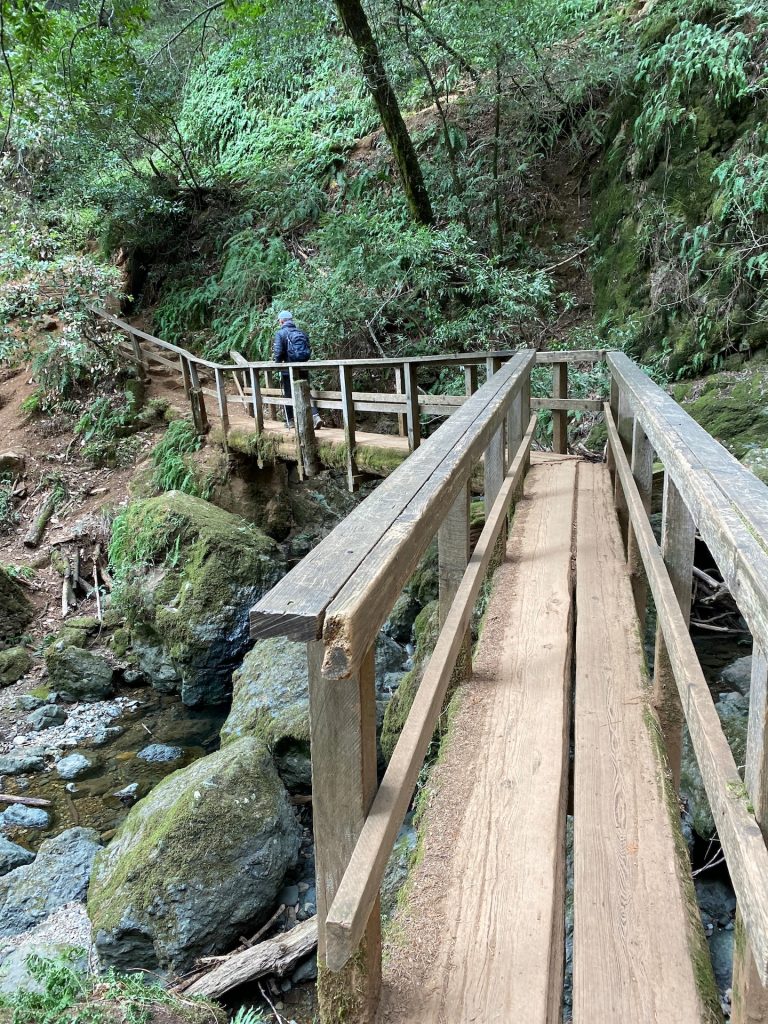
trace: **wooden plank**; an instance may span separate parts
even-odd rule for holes
[[[635,419],[633,429],[631,464],[632,474],[640,494],[643,506],[650,517],[651,510],[653,481],[653,450],[639,420]],[[647,579],[631,521],[629,527],[627,550],[627,560],[635,601],[636,610],[642,633],[644,633],[647,608]]]
[[[476,664],[441,774],[441,784],[427,811],[424,862],[413,885],[421,887],[424,874],[429,895],[429,920],[418,920],[417,968],[404,1005],[385,1018],[403,1024],[466,1024],[472,1022],[560,1024],[564,943],[565,804],[567,800],[571,658],[572,572],[572,534],[576,462],[547,462],[533,467],[526,481],[526,496],[517,508],[506,559],[497,571]],[[430,814],[451,823],[442,836],[431,833]],[[411,958],[410,944],[402,954],[407,963]],[[464,728],[465,709],[472,728]]]
[[[552,411],[553,433],[553,452],[560,454],[567,454],[567,411],[563,409]],[[568,367],[566,362],[557,362],[552,364],[553,384],[553,399],[562,400],[567,399],[568,375]]]
[[[536,360],[537,364],[544,364],[561,362],[572,363],[603,362],[606,358],[607,350],[551,350],[541,351],[536,352]]]
[[[629,456],[631,449],[633,430],[633,419],[626,396],[620,391],[618,401],[618,413],[613,417],[624,452]],[[615,479],[614,497],[615,505],[622,536],[626,549],[628,542],[628,514],[625,500],[619,480]]]
[[[666,796],[664,759],[654,738],[655,725],[650,709],[642,643],[637,632],[632,590],[625,570],[623,545],[615,515],[609,474],[602,465],[579,465],[576,559],[576,675],[575,688],[573,1024],[699,1024],[717,1019],[715,1008],[706,1005],[699,991],[701,972],[714,990],[687,857],[679,831],[678,803]]]
[[[564,398],[531,398],[531,408],[535,410],[543,409],[572,411],[602,411],[604,399],[583,399],[572,397]]]
[[[444,624],[468,564],[470,555],[470,488],[468,484],[461,489],[438,531],[439,622],[441,626]]]
[[[318,961],[325,966],[327,952],[326,931],[327,914],[346,869],[376,791],[376,717],[374,647],[367,652],[354,679],[329,683],[322,676],[323,651],[321,642],[307,644],[312,758],[313,821],[317,885]],[[317,985],[322,1020],[346,1019],[364,1024],[373,1024],[380,986],[381,956],[381,932],[379,908],[377,899],[368,918],[359,955],[337,976],[321,969]]]
[[[323,630],[326,652],[324,671],[329,677],[341,678],[352,672],[364,649],[389,615],[396,599],[421,557],[460,488],[467,483],[473,467],[503,425],[507,410],[517,390],[525,386],[527,374],[515,374],[516,379],[510,387],[500,389],[493,398],[484,402],[483,412],[471,434],[466,434],[453,448],[425,485],[392,524],[327,608]],[[504,368],[494,375],[467,404],[464,409],[481,397],[509,372]],[[503,438],[497,438],[496,472],[503,478]],[[460,414],[448,419],[449,426]],[[433,444],[439,432],[428,443]]]
[[[768,654],[757,644],[753,644],[745,773],[745,785],[755,813],[755,818],[768,842]],[[745,935],[741,912],[737,905],[732,987],[731,1024],[763,1024],[768,1021],[768,989],[761,981],[751,949]]]
[[[227,397],[225,389],[223,370],[216,369],[215,374],[216,394],[221,421],[225,437],[229,427],[229,420],[227,404]]]
[[[614,425],[606,410],[609,443],[615,455],[617,471],[622,479],[630,514],[645,567],[694,750],[734,888],[742,910],[746,931],[762,983],[768,982],[768,852],[760,829],[753,815],[729,745],[725,737],[674,589],[636,487]]]
[[[179,366],[182,377],[184,392],[186,397],[189,398],[190,394],[191,384],[189,370],[189,363],[184,357],[180,356],[179,359]]]
[[[262,397],[260,385],[259,375],[253,367],[249,367],[249,373],[253,410],[253,414],[256,424],[256,430],[257,434],[261,434],[264,429],[264,413]]]
[[[345,438],[347,483],[350,493],[357,489],[359,481],[359,473],[355,462],[356,428],[355,411],[352,388],[352,370],[342,365],[339,369]]]
[[[504,420],[500,420],[498,427],[492,433],[484,458],[484,500],[486,517],[489,515],[501,487],[505,475],[504,464],[505,447],[504,430]]]
[[[313,423],[313,417],[311,405],[310,386],[308,381],[293,377],[292,382],[293,405],[295,426],[304,474],[305,478],[311,478],[317,475],[321,468],[317,451],[317,446]]]
[[[527,351],[516,356],[496,376],[495,380],[481,389],[420,448],[397,469],[326,538],[268,593],[251,612],[251,636],[255,639],[265,636],[284,635],[303,640],[317,639],[321,635],[327,607],[398,517],[421,490],[429,486],[434,475],[447,461],[453,459],[457,450],[466,451],[470,438],[487,424],[489,406],[501,392],[514,391],[517,378],[524,375],[534,356]],[[446,509],[455,496],[453,492],[447,496]]]
[[[405,388],[407,433],[410,451],[414,452],[421,442],[420,415],[415,365],[407,363],[404,368],[404,378]]]
[[[665,472],[662,520],[661,552],[684,620],[688,625],[690,618],[696,528],[692,518],[669,474]],[[653,703],[658,715],[665,742],[675,793],[679,790],[681,768],[683,712],[661,625],[657,624],[655,647],[653,685]]]
[[[768,643],[768,489],[736,460],[622,353],[611,353],[608,358],[613,374],[617,377],[659,458],[672,477],[753,635]]]
[[[339,968],[354,954],[375,901],[392,847],[405,815],[449,685],[475,606],[512,499],[523,478],[527,453],[532,442],[537,422],[532,418],[491,514],[485,525],[448,609],[441,618],[442,626],[437,642],[389,764],[329,913],[327,922],[329,966]],[[454,506],[457,521],[464,514],[457,507],[466,500],[464,490]],[[461,548],[461,537],[455,543]]]
[[[465,395],[468,397],[474,394],[478,388],[478,379],[477,366],[473,364],[464,366],[465,384]]]
[[[401,366],[395,366],[395,393],[403,395],[403,402],[405,402],[404,391],[403,370]],[[407,421],[404,414],[398,414],[398,432],[400,436],[407,436]]]

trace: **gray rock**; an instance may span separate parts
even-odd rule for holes
[[[18,642],[26,627],[34,616],[34,608],[19,584],[9,576],[5,569],[0,566],[0,644],[7,646]]]
[[[15,828],[46,829],[50,822],[50,814],[41,808],[29,807],[22,804],[13,804],[2,813],[2,821],[5,828]]]
[[[23,455],[9,450],[0,453],[0,474],[9,474],[15,476],[19,476],[23,474],[25,466],[25,459]]]
[[[66,721],[67,717],[66,713],[60,708],[54,705],[50,705],[46,704],[29,714],[26,720],[32,727],[34,731],[41,731],[53,727],[61,725]]]
[[[403,592],[396,602],[388,619],[383,628],[385,634],[401,644],[406,644],[412,639],[413,625],[422,607],[421,603],[408,592]]]
[[[731,983],[733,967],[734,937],[734,929],[730,928],[715,928],[708,940],[713,970],[718,989],[722,992],[731,987]]]
[[[29,712],[33,711],[45,704],[43,699],[30,695],[22,695],[16,699],[16,706],[19,710]]]
[[[105,657],[73,645],[65,646],[64,641],[58,641],[51,646],[46,653],[46,662],[48,669],[50,686],[65,700],[70,702],[103,700],[113,692],[114,672],[113,667]]]
[[[31,748],[22,752],[0,755],[0,775],[16,775],[39,772],[43,770],[45,765],[45,756],[43,751]]]
[[[25,648],[19,646],[0,651],[0,687],[6,687],[16,682],[28,672],[32,662],[31,656]]]
[[[137,753],[137,757],[142,760],[149,763],[165,763],[182,759],[184,755],[182,748],[158,743],[149,745]]]
[[[231,711],[221,730],[222,747],[238,737],[250,735],[265,739],[273,752],[278,770],[290,791],[305,790],[311,787],[311,765],[309,745],[309,713],[306,647],[283,638],[274,638],[256,643],[232,678],[234,690]]]
[[[162,694],[171,694],[178,691],[181,681],[181,676],[174,664],[169,654],[164,651],[159,641],[147,635],[143,635],[138,629],[133,635],[131,651],[136,660],[138,673],[149,679],[153,688]]]
[[[375,668],[377,685],[387,673],[402,670],[407,657],[406,653],[403,647],[390,637],[380,632],[376,639],[375,658]]]
[[[317,963],[316,954],[301,963],[291,976],[291,982],[296,985],[313,981],[317,979]]]
[[[35,855],[30,851],[10,841],[3,836],[0,836],[0,877],[21,866],[31,863],[34,859]]]
[[[113,794],[117,798],[126,803],[134,802],[138,793],[139,785],[136,781],[127,785]]]
[[[282,903],[289,907],[295,906],[299,900],[299,895],[298,886],[294,884],[286,887],[282,890],[277,898],[277,902]]]
[[[200,954],[222,952],[272,909],[286,872],[296,861],[300,840],[300,828],[264,741],[245,736],[166,778],[132,809],[114,839],[97,857],[87,903],[103,967],[185,970]]]
[[[733,890],[720,881],[700,880],[695,881],[696,896],[704,926],[713,925],[726,926],[733,920],[736,907],[736,900]]]
[[[94,856],[99,848],[98,833],[93,829],[73,828],[43,842],[33,863],[20,867],[0,878],[0,936],[15,935],[29,930],[64,904],[85,899]]]
[[[63,758],[56,763],[55,767],[58,774],[63,780],[72,780],[78,777],[91,768],[92,762],[82,754],[74,753]]]
[[[22,991],[32,994],[44,994],[44,985],[34,978],[28,967],[28,960],[33,955],[44,960],[59,961],[66,955],[68,966],[79,974],[86,975],[88,970],[88,959],[85,953],[76,957],[71,957],[72,947],[65,944],[31,938],[14,949],[4,960],[0,969],[0,995],[12,996]]]
[[[750,691],[752,660],[751,654],[738,659],[724,669],[721,674],[723,681],[743,695],[748,695]]]

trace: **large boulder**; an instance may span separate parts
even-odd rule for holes
[[[10,841],[3,836],[0,836],[0,877],[21,866],[31,863],[34,859],[34,853]]]
[[[119,580],[117,599],[141,641],[134,654],[137,665],[154,683],[153,672],[162,665],[160,688],[180,690],[185,705],[223,702],[231,692],[231,678],[248,645],[248,613],[251,606],[276,583],[285,570],[281,554],[275,542],[250,523],[203,500],[173,490],[161,496],[134,503],[119,517],[109,552]]]
[[[295,814],[263,740],[246,736],[228,743],[226,747],[168,776],[132,809],[112,842],[98,855],[88,896],[88,907],[102,964],[120,969],[185,970],[200,956],[222,952],[270,912],[287,870],[296,862],[301,832]]]
[[[76,646],[67,646],[60,640],[49,647],[45,655],[51,689],[59,693],[62,699],[72,702],[91,702],[106,699],[113,691],[114,669],[105,657]]]
[[[272,751],[279,772],[289,790],[308,790],[311,786],[311,771],[309,731],[308,680],[306,646],[283,638],[272,638],[257,643],[245,658],[241,667],[233,676],[233,697],[231,711],[221,730],[222,747],[243,736],[254,736],[264,740]]]
[[[11,646],[20,639],[34,615],[34,609],[20,585],[11,578],[4,568],[0,567],[0,648]]]
[[[14,647],[0,651],[0,687],[9,686],[16,682],[28,672],[31,666],[31,658],[27,650],[22,647]]]
[[[94,858],[99,847],[99,835],[94,829],[72,828],[42,843],[35,859],[29,864],[18,867],[0,878],[0,936],[16,935],[29,930],[61,906],[71,902],[84,900]]]

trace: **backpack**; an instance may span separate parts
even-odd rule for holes
[[[295,327],[289,329],[287,340],[287,357],[289,362],[301,362],[308,361],[310,357],[310,345],[308,335],[303,331]]]

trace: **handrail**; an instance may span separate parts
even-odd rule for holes
[[[609,406],[604,409],[609,442],[654,601],[690,736],[744,920],[749,940],[762,982],[768,982],[768,851],[759,826],[749,808],[747,795],[717,713],[660,549],[657,543]],[[689,476],[697,475],[697,467],[689,463]],[[637,408],[641,419],[646,409]],[[762,500],[768,505],[767,489]],[[711,478],[705,483],[714,489]]]

